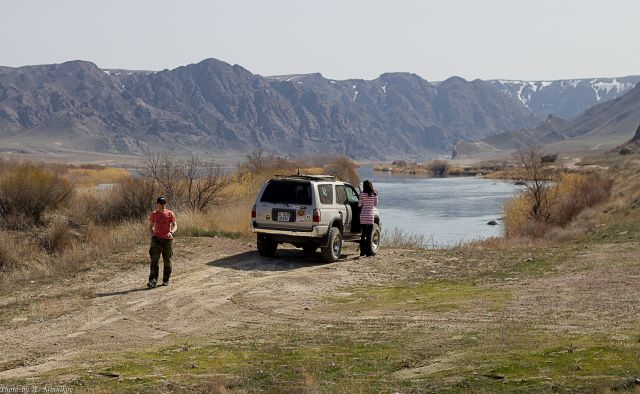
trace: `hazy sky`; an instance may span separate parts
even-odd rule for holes
[[[456,75],[468,79],[517,79],[540,80],[635,75],[640,74],[640,1],[636,0],[387,0],[229,0],[225,1],[165,0],[3,0],[0,5],[0,65],[11,66],[54,63],[77,59],[92,61],[100,67],[153,70],[169,69],[211,58],[242,66],[254,73],[266,75],[319,72],[328,78],[341,79],[356,78],[373,79],[385,72],[399,71],[416,73],[428,80],[437,81]]]

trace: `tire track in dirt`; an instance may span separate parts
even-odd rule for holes
[[[206,335],[214,337],[242,324],[260,324],[269,321],[299,319],[255,305],[259,300],[249,296],[258,289],[276,289],[283,286],[277,282],[284,277],[286,283],[291,284],[327,267],[317,259],[302,255],[298,250],[279,250],[279,259],[263,259],[251,248],[234,244],[235,254],[220,254],[213,260],[203,258],[192,260],[176,258],[171,285],[146,291],[141,286],[148,273],[146,265],[120,273],[110,278],[79,313],[64,315],[40,325],[30,322],[18,327],[10,327],[0,335],[5,353],[0,358],[0,379],[25,377],[68,365],[73,357],[108,351],[149,346],[168,336]],[[230,244],[225,239],[222,244]]]

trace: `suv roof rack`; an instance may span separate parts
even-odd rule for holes
[[[291,175],[276,175],[273,177],[280,178],[295,178],[299,179],[318,180],[331,180],[335,178],[333,175],[316,175],[298,174],[295,174]]]

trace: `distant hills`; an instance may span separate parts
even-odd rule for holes
[[[519,81],[497,80],[491,81],[498,89],[520,101],[535,114],[544,118],[551,115],[565,119],[572,119],[580,114],[588,108],[596,104],[617,98],[635,86],[640,80],[640,76],[627,76],[629,77],[580,79],[549,81]]]
[[[58,152],[75,151],[138,154],[147,149],[175,150],[181,152],[225,152],[246,153],[256,148],[282,155],[338,153],[357,159],[379,159],[397,157],[422,159],[449,153],[458,141],[476,141],[505,134],[513,130],[534,130],[549,113],[559,113],[568,118],[590,105],[626,93],[640,77],[546,82],[534,82],[465,80],[456,76],[441,82],[431,82],[411,73],[387,73],[374,80],[330,80],[319,74],[293,75],[266,77],[254,74],[239,66],[208,58],[199,63],[162,71],[101,70],[91,62],[75,61],[58,64],[20,67],[0,67],[0,151],[29,153],[35,151]],[[580,115],[572,123],[578,120],[584,129],[596,127]],[[563,138],[590,133],[561,130]],[[548,126],[548,132],[557,132],[562,126]]]
[[[511,151],[532,146],[546,146],[546,150],[553,151],[565,151],[608,150],[627,141],[634,136],[634,132],[640,123],[640,84],[619,97],[590,107],[574,119],[569,121],[550,116],[538,127],[497,134],[475,142],[464,141],[458,144],[455,151],[461,156],[475,156],[485,154],[492,154],[499,151]]]

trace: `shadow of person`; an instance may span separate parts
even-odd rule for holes
[[[260,256],[256,251],[245,252],[211,261],[207,263],[207,265],[237,270],[274,271],[285,271],[298,269],[327,263],[323,261],[318,253],[306,254],[297,249],[278,249],[273,258]]]
[[[119,291],[100,293],[96,293],[96,297],[106,297],[113,296],[124,295],[135,292],[148,290],[148,289],[145,285],[145,287]]]

